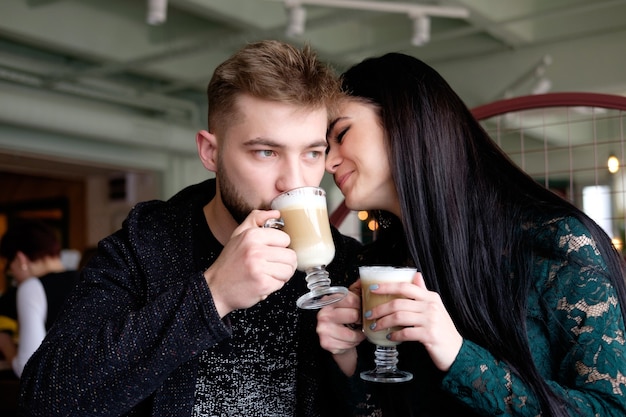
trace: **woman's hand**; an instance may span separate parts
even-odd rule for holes
[[[418,272],[415,276],[412,283],[380,283],[377,289],[371,291],[378,294],[397,294],[406,298],[396,299],[376,307],[369,312],[365,312],[366,315],[371,314],[368,318],[377,321],[374,330],[382,331],[395,326],[405,327],[398,331],[392,332],[389,337],[392,341],[418,341],[424,345],[436,367],[442,371],[448,371],[462,347],[463,339],[457,330],[438,293],[430,291],[426,288],[422,275]]]
[[[360,293],[361,289],[359,280],[350,286],[348,294],[340,301],[323,307],[317,314],[317,331],[320,341],[320,345],[334,355],[334,358],[340,368],[346,375],[351,376],[356,370],[357,355],[356,348],[365,338],[361,328],[361,302]]]

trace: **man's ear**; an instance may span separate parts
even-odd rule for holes
[[[205,130],[201,130],[196,135],[196,142],[199,156],[205,168],[212,172],[217,172],[217,154],[218,150],[217,141],[215,135]]]

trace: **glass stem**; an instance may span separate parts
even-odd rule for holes
[[[319,288],[325,288],[329,287],[331,282],[328,271],[326,271],[326,267],[327,266],[323,265],[310,268],[305,271],[307,275],[306,276],[307,287],[312,291],[314,291]]]
[[[377,345],[375,353],[375,362],[377,370],[384,371],[393,371],[397,369],[398,359],[398,352],[395,346],[383,346]]]

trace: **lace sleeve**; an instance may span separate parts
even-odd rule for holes
[[[566,399],[571,406],[572,415],[597,416],[626,416],[626,347],[624,337],[624,322],[615,290],[607,278],[605,264],[587,230],[577,220],[561,219],[547,226],[551,242],[556,243],[564,256],[557,260],[544,258],[537,261],[534,275],[537,283],[535,291],[529,295],[527,325],[533,358],[539,370],[556,394]],[[516,376],[506,364],[497,360],[485,349],[466,340],[455,362],[443,382],[443,387],[479,413],[493,415],[538,416],[541,412],[537,398],[533,396],[526,384]]]

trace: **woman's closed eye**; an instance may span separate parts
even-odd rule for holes
[[[349,129],[349,126],[341,130],[339,130],[337,134],[331,136],[335,143],[340,144],[341,144],[345,135]]]
[[[341,145],[345,135],[349,128],[347,126],[345,129],[341,130],[333,130],[333,131],[328,137],[328,146],[326,149],[326,154],[328,155],[331,149],[335,146]],[[339,133],[334,133],[337,132]]]

